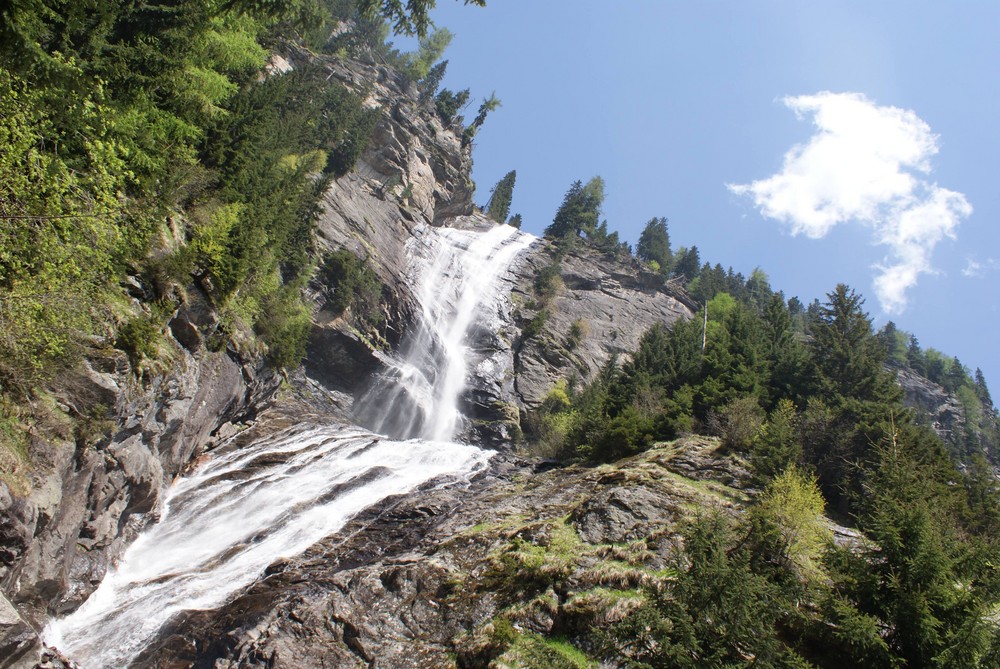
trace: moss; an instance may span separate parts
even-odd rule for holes
[[[573,526],[568,523],[568,516],[556,520],[521,527],[510,542],[490,556],[490,566],[484,580],[485,585],[502,593],[508,597],[528,597],[563,581],[572,574],[583,551],[583,543]]]
[[[24,423],[20,410],[12,403],[0,398],[0,477],[15,493],[26,494],[30,486],[29,475],[31,469],[29,451],[28,426]]]
[[[501,669],[588,669],[598,665],[566,640],[554,638],[546,638],[533,634],[526,634],[518,637],[515,643],[491,665]]]

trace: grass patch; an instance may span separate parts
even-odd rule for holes
[[[590,669],[598,665],[581,651],[565,640],[554,638],[546,638],[533,634],[525,634],[519,636],[513,645],[491,665],[501,669]]]

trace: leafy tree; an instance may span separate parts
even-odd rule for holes
[[[350,308],[356,322],[376,324],[382,320],[378,311],[383,287],[372,269],[362,260],[346,249],[339,249],[326,254],[319,271],[319,276],[327,296],[327,304],[334,313],[341,313]]]
[[[823,384],[833,397],[855,400],[896,400],[901,396],[892,376],[883,369],[885,350],[873,333],[869,316],[863,310],[864,299],[844,284],[840,284],[827,296],[828,300],[819,310],[818,316],[811,325],[812,337],[810,347]]]
[[[600,209],[604,199],[604,183],[600,176],[595,176],[585,185],[579,180],[572,184],[557,212],[552,223],[543,231],[546,237],[558,239],[566,239],[575,237],[582,232],[586,233],[593,232],[597,227]]]
[[[746,299],[749,303],[759,307],[767,303],[772,293],[767,275],[761,268],[757,267],[752,271],[750,278],[746,281],[745,288],[747,295]]]
[[[496,110],[502,105],[500,100],[496,95],[494,91],[489,98],[484,99],[480,106],[476,116],[466,131],[472,130],[474,135],[474,132],[483,125],[489,113]]]
[[[432,99],[437,95],[439,87],[445,75],[449,61],[443,60],[432,67],[424,78],[420,81],[421,99],[425,101]]]
[[[991,665],[985,662],[998,634],[988,615],[1000,598],[995,574],[979,571],[983,565],[962,558],[969,545],[960,537],[951,509],[949,483],[928,469],[906,434],[892,427],[882,443],[880,463],[866,487],[868,494],[861,525],[870,541],[853,550],[839,549],[834,559],[838,591],[862,613],[881,622],[889,650],[902,666],[978,667]],[[841,661],[851,662],[854,652],[846,647]]]
[[[636,249],[638,257],[647,262],[656,262],[664,273],[668,272],[672,263],[672,257],[666,218],[662,217],[658,218],[653,217],[647,224],[640,235]]]
[[[495,221],[502,223],[506,220],[509,213],[516,179],[516,170],[511,170],[497,183],[491,191],[491,195],[486,207],[486,213]]]
[[[792,465],[780,472],[768,483],[751,510],[751,520],[776,531],[776,554],[772,557],[778,560],[783,568],[792,570],[799,579],[813,579],[821,575],[821,558],[832,542],[832,532],[826,524],[823,514],[825,505],[823,497],[814,479]]]
[[[434,65],[441,57],[453,39],[453,34],[445,28],[435,29],[430,35],[420,38],[417,52],[404,55],[402,71],[411,81],[420,82],[428,78],[434,69]],[[434,73],[439,83],[444,74],[444,66]]]
[[[676,578],[665,587],[650,590],[647,594],[650,602],[620,622],[612,625],[602,634],[605,649],[620,666],[651,667],[802,667],[804,661],[779,640],[777,628],[786,605],[779,588],[754,569],[751,551],[739,544],[734,523],[718,511],[698,518],[683,530],[683,552],[674,556],[671,565],[677,572]]]

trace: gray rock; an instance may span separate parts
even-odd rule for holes
[[[655,323],[671,324],[680,318],[690,318],[693,314],[683,297],[636,262],[614,260],[581,244],[560,261],[561,286],[546,309],[549,314],[542,332],[537,336],[521,340],[516,350],[516,386],[520,401],[528,410],[537,408],[551,388],[561,379],[575,378],[589,382],[613,356],[626,357],[637,348],[641,335]],[[528,307],[536,298],[532,284],[538,271],[554,261],[549,247],[540,245],[533,248],[520,270],[514,299],[520,304],[522,324],[531,319],[538,311]],[[575,322],[583,329],[579,342],[572,342],[570,334]]]
[[[40,650],[40,641],[35,631],[19,614],[12,604],[0,593],[0,669],[26,669],[33,666]]]

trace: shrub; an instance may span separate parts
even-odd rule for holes
[[[549,312],[545,309],[541,309],[535,315],[522,330],[522,334],[526,338],[534,337],[540,334],[549,316]]]
[[[346,249],[339,249],[325,255],[319,273],[319,277],[324,286],[328,306],[336,313],[342,313],[349,308],[356,322],[376,325],[381,323],[383,316],[379,310],[383,287],[373,270],[362,260]]]
[[[288,369],[296,367],[305,355],[311,325],[310,312],[299,300],[298,291],[293,288],[287,287],[268,297],[263,304],[262,314],[255,324],[255,330],[268,347],[267,358],[274,367]]]
[[[722,439],[723,445],[727,448],[742,452],[747,452],[760,431],[763,424],[764,414],[755,397],[749,396],[733,400],[716,410],[711,411],[708,420],[710,430]]]
[[[581,319],[577,319],[571,324],[568,336],[567,345],[571,351],[581,344],[583,340],[589,333],[589,325]]]
[[[150,360],[157,357],[160,334],[160,329],[154,322],[152,317],[146,316],[140,316],[130,320],[119,328],[116,347],[124,351],[128,356],[133,370],[137,370],[142,360]]]
[[[560,274],[560,263],[554,262],[539,270],[534,280],[533,285],[534,290],[540,301],[545,304],[554,297],[563,284]]]

